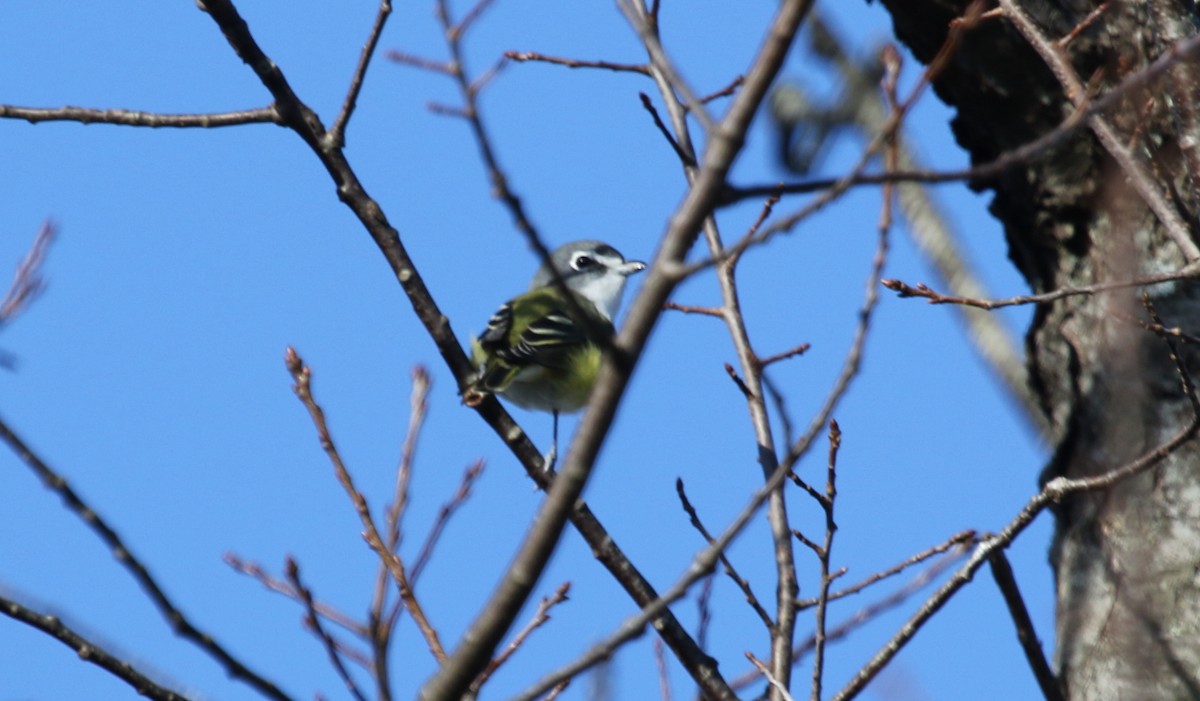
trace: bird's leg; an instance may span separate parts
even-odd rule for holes
[[[552,471],[555,465],[557,456],[558,425],[559,413],[557,410],[552,411],[553,419],[553,425],[552,444],[550,449],[543,459],[543,469],[546,473]]]

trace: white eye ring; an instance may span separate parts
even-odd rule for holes
[[[596,264],[593,258],[586,254],[580,253],[572,260],[572,268],[577,271],[581,271],[587,268],[594,267]]]

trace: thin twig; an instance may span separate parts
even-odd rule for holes
[[[520,197],[510,188],[509,179],[497,156],[487,127],[481,116],[477,91],[467,73],[462,43],[466,29],[488,6],[490,0],[482,0],[473,7],[457,25],[453,22],[447,0],[438,0],[436,15],[441,26],[451,58],[444,72],[450,76],[457,86],[464,105],[460,114],[470,125],[480,156],[487,171],[493,195],[502,202],[509,212],[515,226],[543,262],[550,260],[550,252],[527,213]]]
[[[466,33],[492,4],[493,0],[477,0],[476,4],[464,14],[458,24],[450,29],[453,34],[452,41],[461,41]]]
[[[799,223],[843,196],[855,181],[863,175],[867,166],[898,130],[905,117],[929,85],[949,64],[964,36],[978,24],[983,2],[978,0],[968,7],[960,23],[953,25],[939,51],[926,67],[904,101],[900,102],[863,150],[857,161],[844,176],[833,180],[820,194],[794,213],[779,220],[751,237],[745,238],[724,252],[725,257],[739,255],[751,246],[762,244],[777,234],[791,230]],[[679,267],[672,272],[682,279],[719,262],[716,257]],[[785,193],[791,188],[783,186],[769,191]],[[724,194],[729,195],[728,187]]]
[[[746,601],[757,615],[768,631],[774,630],[775,625],[769,613],[761,606],[748,581],[739,575],[726,555],[722,553],[718,559],[724,567],[726,574],[742,592]],[[710,545],[715,540],[700,520],[698,514],[686,495],[682,478],[676,478],[676,491],[682,507],[687,514],[692,525]]]
[[[866,342],[871,328],[871,319],[878,302],[877,285],[887,258],[889,246],[888,229],[879,228],[878,241],[867,283],[863,301],[858,313],[858,321],[853,339],[845,357],[840,371],[817,414],[810,423],[809,428],[791,446],[781,465],[781,469],[788,473],[802,455],[806,453],[822,429],[827,423],[859,372]]]
[[[1067,34],[1055,42],[1055,46],[1061,50],[1067,49],[1070,43],[1084,31],[1095,23],[1113,4],[1109,1],[1103,2],[1094,9]]]
[[[1177,326],[1167,327],[1160,323],[1152,323],[1139,319],[1129,317],[1119,313],[1113,313],[1113,317],[1125,322],[1136,325],[1158,336],[1165,338],[1170,338],[1188,344],[1200,344],[1200,336],[1184,332],[1181,328]]]
[[[392,0],[380,0],[380,4],[366,42],[363,47],[342,107],[327,135],[329,143],[339,148],[345,145],[345,130],[357,103],[368,67],[373,57],[380,37],[392,9]]]
[[[486,463],[480,458],[465,470],[455,493],[447,502],[440,507],[438,514],[411,568],[410,580],[415,584],[424,568],[429,561],[441,535],[452,516],[467,500],[470,496],[472,486],[482,473]]]
[[[385,53],[385,57],[395,62],[407,65],[424,70],[449,76],[454,76],[454,66],[449,62],[435,61],[396,50],[390,50]]]
[[[300,603],[305,603],[300,593],[293,584],[273,576],[260,564],[242,559],[233,553],[225,553],[221,559],[236,572],[259,582],[263,587]],[[363,626],[348,615],[323,602],[313,599],[312,608],[323,618],[356,635],[364,636],[367,632]]]
[[[291,556],[286,559],[285,571],[289,581],[304,605],[306,610],[305,622],[313,631],[321,642],[334,669],[343,682],[348,692],[359,701],[367,700],[347,670],[338,649],[338,645],[332,636],[321,623],[321,616],[317,610],[312,592],[303,584],[298,563]]]
[[[765,358],[757,359],[758,364],[764,368],[772,364],[804,354],[811,348],[811,344],[806,342],[798,345],[792,348]]]
[[[764,662],[758,660],[752,653],[748,652],[744,654],[752,664],[776,691],[780,696],[783,701],[794,701],[786,686],[772,675],[770,670]]]
[[[70,106],[55,108],[39,108],[10,105],[0,105],[0,118],[23,120],[33,124],[54,121],[68,121],[86,124],[104,124],[156,128],[212,128],[259,123],[285,124],[275,106],[228,112],[184,114],[168,114],[122,109],[98,109]]]
[[[697,644],[703,649],[707,648],[707,640],[709,628],[712,621],[711,603],[715,588],[716,575],[714,573],[703,580],[697,600],[697,623],[696,636]]]
[[[50,247],[58,234],[58,226],[53,220],[46,220],[41,225],[28,252],[18,265],[8,290],[0,300],[0,326],[7,324],[24,309],[40,294],[44,291],[46,285],[42,270]]]
[[[643,107],[651,116],[655,125],[674,151],[678,159],[687,167],[693,168],[697,165],[694,156],[684,150],[664,122],[647,94],[643,92],[638,92]]]
[[[1078,287],[1067,287],[1040,294],[1014,296],[1009,298],[990,300],[944,295],[923,284],[911,285],[895,279],[883,279],[879,282],[886,288],[896,292],[900,298],[917,297],[925,298],[932,304],[955,304],[990,310],[1011,306],[1046,303],[1072,296],[1087,295],[1191,279],[1200,275],[1200,268],[1189,267],[1177,271],[1157,274],[1128,280],[1113,281]]]
[[[572,59],[547,55],[535,52],[505,51],[504,56],[508,59],[519,62],[540,62],[563,66],[570,68],[583,68],[602,69],[617,72],[630,72],[645,75],[649,74],[648,68],[641,64],[627,64],[598,60],[593,61]]]
[[[682,77],[668,56],[659,36],[657,19],[650,15],[640,0],[618,0],[617,4],[629,23],[638,34],[650,58],[650,63],[666,80],[680,97],[687,110],[694,115],[705,132],[711,134],[717,124],[702,102]]]
[[[721,98],[733,95],[736,91],[744,82],[744,76],[739,75],[727,86],[710,94],[700,98],[701,103],[706,104]]]
[[[815,615],[814,643],[814,655],[810,701],[820,701],[824,671],[826,636],[826,619],[828,608],[830,589],[837,575],[831,571],[832,546],[837,527],[834,516],[837,492],[836,487],[836,474],[837,458],[841,443],[841,432],[836,420],[831,420],[829,426],[829,455],[827,463],[827,476],[824,497],[821,501],[825,518],[824,544],[817,551],[820,569],[820,582]]]
[[[875,573],[853,585],[829,594],[828,601],[834,601],[858,593],[872,585],[902,572],[906,569],[923,561],[955,547],[962,547],[967,544],[974,544],[977,540],[976,532],[972,530],[966,530],[955,535],[942,543],[915,554],[906,559],[902,562],[887,569]],[[798,609],[807,609],[818,604],[818,597],[797,600]]]
[[[748,400],[754,400],[756,395],[743,379],[739,376],[737,371],[730,363],[724,363],[724,368],[727,374],[742,394]]]
[[[288,347],[285,354],[285,364],[294,381],[293,390],[309,413],[321,445],[334,469],[336,477],[351,501],[364,529],[363,537],[382,562],[387,566],[399,591],[400,597],[425,639],[434,658],[439,662],[446,660],[446,653],[434,628],[426,617],[413,592],[402,560],[398,554],[389,550],[379,533],[364,497],[354,484],[328,429],[324,413],[311,392],[311,370],[302,360],[294,348]]]
[[[914,594],[939,577],[947,569],[963,556],[963,545],[955,552],[932,564],[899,589],[880,600],[864,607],[827,631],[826,637],[829,642],[845,639],[868,622],[876,619],[879,615],[900,605],[906,601]],[[793,664],[797,664],[815,647],[815,636],[810,635],[807,639],[801,642],[793,649],[791,657]],[[750,670],[731,681],[731,687],[740,691],[762,676],[756,670]]]
[[[390,552],[398,553],[402,536],[401,520],[406,512],[409,486],[415,462],[415,453],[428,410],[428,396],[433,382],[425,365],[417,364],[411,370],[410,412],[409,421],[401,450],[392,500],[385,511],[386,547]],[[372,600],[368,613],[366,638],[370,641],[373,653],[373,668],[377,688],[382,701],[392,699],[391,676],[388,653],[391,642],[391,636],[404,605],[403,601],[396,602],[389,611],[385,611],[388,601],[390,575],[386,563],[381,561],[377,572]]]
[[[1019,589],[1014,574],[1006,556],[1002,550],[997,550],[990,556],[989,561],[991,571],[1016,627],[1018,640],[1046,701],[1065,701],[1063,690],[1048,663]]]
[[[477,692],[480,688],[494,673],[498,669],[513,656],[533,632],[550,620],[549,612],[557,605],[567,601],[571,583],[568,581],[561,584],[551,596],[542,598],[533,617],[505,648],[502,652],[489,662],[473,683],[471,688],[473,692]]]
[[[679,304],[674,302],[666,302],[663,309],[678,311],[688,314],[697,314],[723,318],[724,312],[718,308],[688,305]]]
[[[664,701],[672,701],[672,697],[668,669],[665,654],[665,647],[660,638],[655,638],[654,643],[652,647],[659,684],[660,698]]]

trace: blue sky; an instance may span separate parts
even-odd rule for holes
[[[293,344],[314,370],[314,387],[343,455],[375,508],[388,501],[407,418],[410,368],[425,363],[435,381],[404,528],[409,559],[468,464],[482,457],[488,465],[417,589],[446,642],[455,642],[497,580],[540,502],[518,465],[475,414],[459,405],[454,384],[375,247],[335,194],[328,176],[295,134],[270,124],[211,130],[160,130],[0,121],[0,266],[15,265],[45,217],[62,225],[47,268],[50,287],[34,307],[0,334],[0,348],[19,357],[16,372],[0,371],[0,414],[122,534],[190,617],[297,698],[344,694],[316,642],[300,628],[300,608],[230,570],[220,559],[229,551],[278,571],[290,553],[319,597],[359,615],[369,601],[375,565],[282,366],[283,350]],[[883,295],[862,374],[836,415],[843,429],[835,564],[848,567],[847,584],[968,528],[998,530],[1032,494],[1045,454],[968,346],[951,309]],[[654,332],[585,496],[618,543],[656,586],[666,589],[702,545],[674,497],[677,476],[712,531],[722,529],[761,480],[745,406],[721,366],[736,359],[722,325],[710,318],[667,314]],[[602,237],[631,257],[648,260],[684,188],[680,169],[636,97],[654,86],[638,76],[512,64],[484,92],[481,105],[512,183],[548,242]],[[465,123],[428,112],[427,102],[457,103],[446,78],[381,60],[373,66],[348,134],[347,158],[397,228],[460,340],[479,330],[498,303],[524,289],[537,263],[489,189]],[[13,0],[0,5],[0,102],[26,106],[73,105],[169,112],[216,111],[264,106],[269,95],[193,2],[52,3]],[[0,590],[63,618],[196,699],[258,698],[169,630],[125,572],[14,456],[0,452]],[[822,401],[849,345],[875,241],[880,192],[863,188],[743,260],[740,286],[752,340],[764,356],[808,341],[812,350],[771,370],[801,428]],[[985,575],[955,598],[866,693],[877,699],[1028,698],[1037,693],[994,585]],[[374,2],[331,3],[242,3],[241,10],[263,48],[328,125],[335,115],[375,10]],[[614,629],[635,607],[570,531],[537,588],[540,597],[570,579],[572,596],[485,689],[484,698],[507,698]],[[639,63],[644,54],[613,4],[498,0],[469,35],[467,62],[477,74],[507,49]],[[663,2],[663,42],[700,93],[722,88],[749,63],[774,3]],[[133,699],[134,693],[43,635],[0,619],[0,699]],[[954,184],[935,192],[998,297],[1024,292],[984,198]],[[746,671],[745,650],[764,656],[767,636],[729,580],[718,579],[711,642],[727,678]],[[1045,556],[1051,525],[1045,515],[1010,552],[1041,637],[1052,642],[1052,582]],[[379,46],[438,59],[446,55],[429,3],[399,3]],[[830,649],[827,688],[836,689],[879,647],[919,602],[915,599]],[[950,113],[928,94],[907,125],[928,162],[948,169],[966,164],[946,129]],[[610,667],[618,699],[654,698],[658,684],[648,637],[621,651]],[[826,9],[860,55],[890,37],[882,7],[844,1]],[[729,552],[764,601],[774,597],[769,534],[760,518]],[[787,177],[773,162],[773,135],[760,119],[733,173],[738,183],[768,183]],[[410,697],[434,666],[406,619],[392,661],[399,697]],[[913,283],[935,280],[898,224],[885,274]],[[674,299],[683,304],[717,304],[718,288],[709,274],[683,284]],[[816,535],[822,515],[805,497],[791,495],[792,525]],[[721,213],[726,238],[735,238],[755,219],[759,204],[751,203]],[[890,591],[885,585],[833,606],[830,620],[841,621]],[[790,57],[785,78],[829,86],[800,50]],[[861,143],[847,139],[823,167],[835,175],[855,159]],[[549,416],[515,412],[540,445],[549,440]],[[803,595],[816,589],[816,562],[797,546]],[[799,468],[815,482],[824,474],[824,443]],[[692,696],[690,681],[672,661],[675,698]],[[1030,311],[1014,310],[1004,317],[1019,339]],[[695,627],[695,598],[674,607],[684,624]],[[580,679],[565,698],[585,698],[588,682]],[[920,68],[910,59],[903,84],[911,85]],[[776,211],[791,212],[805,201],[793,197]]]

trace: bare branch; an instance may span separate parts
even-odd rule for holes
[[[456,25],[451,18],[450,9],[446,0],[438,0],[436,14],[441,25],[451,58],[442,72],[450,76],[457,86],[464,105],[457,115],[466,119],[473,133],[480,156],[487,171],[493,195],[501,201],[508,210],[518,231],[523,235],[542,261],[549,261],[550,252],[525,210],[522,200],[509,186],[509,179],[498,158],[488,129],[481,116],[478,100],[479,90],[468,76],[464,61],[462,42],[465,31],[490,4],[490,0],[481,0],[466,14],[461,22]],[[401,55],[393,52],[388,55],[397,61]]]
[[[570,588],[570,582],[563,582],[551,596],[542,598],[532,619],[513,639],[500,654],[491,661],[474,681],[471,688],[473,692],[477,692],[482,686],[494,673],[498,669],[513,656],[533,632],[550,620],[549,612],[557,605],[568,600],[568,595]]]
[[[638,34],[650,58],[651,65],[669,84],[673,92],[678,95],[689,112],[693,114],[700,123],[705,132],[712,134],[717,124],[702,102],[678,72],[668,56],[659,36],[657,20],[653,15],[648,14],[640,0],[618,0],[617,4],[629,23]]]
[[[692,154],[684,150],[680,143],[679,143],[663,121],[648,95],[643,92],[638,92],[643,108],[651,115],[655,125],[667,141],[685,167],[693,168],[697,165]]]
[[[944,542],[913,555],[893,567],[875,573],[861,581],[844,589],[828,594],[828,600],[833,601],[858,593],[869,586],[899,573],[912,566],[952,548],[961,548],[968,544],[974,544],[977,540],[976,531],[968,530],[959,533]],[[819,600],[815,598],[797,600],[797,605],[801,610],[817,605]]]
[[[327,134],[327,138],[332,145],[339,148],[345,145],[345,130],[356,105],[364,80],[366,72],[373,57],[381,34],[392,9],[391,0],[380,0],[380,4],[372,27],[362,50],[343,104],[338,116]]]
[[[701,103],[706,104],[721,98],[733,95],[736,91],[744,82],[744,76],[739,75],[726,87],[700,98]]]
[[[197,628],[167,595],[142,562],[128,548],[116,531],[89,505],[82,499],[61,475],[53,470],[18,437],[4,421],[0,419],[0,438],[41,480],[45,486],[58,495],[67,509],[83,521],[102,542],[119,564],[131,574],[175,633],[196,646],[219,663],[230,676],[249,685],[265,696],[280,701],[293,701],[279,687],[253,671],[229,652],[208,633]]]
[[[724,314],[722,310],[717,308],[687,305],[684,305],[673,302],[666,302],[663,309],[679,311],[688,314],[697,314],[723,318]]]
[[[772,675],[770,670],[766,664],[759,660],[751,653],[748,652],[744,654],[752,664],[776,691],[780,696],[783,701],[794,701],[786,686]]]
[[[584,68],[601,69],[616,72],[630,72],[645,75],[649,74],[648,68],[641,64],[627,64],[598,60],[594,61],[580,60],[551,56],[535,52],[505,51],[504,56],[509,59],[518,62],[540,62],[563,66],[570,68]]]
[[[888,182],[911,182],[933,184],[962,181],[985,183],[1015,167],[1024,166],[1071,136],[1092,118],[1103,113],[1128,97],[1130,93],[1144,89],[1176,65],[1190,60],[1200,52],[1200,35],[1180,42],[1142,69],[1124,78],[1121,83],[1108,91],[1102,96],[1070,114],[1056,128],[1022,146],[1006,152],[990,162],[963,169],[949,170],[900,170],[890,173],[871,173],[853,172],[844,177],[815,179],[781,185],[771,184],[739,187],[730,185],[723,194],[721,206],[727,206],[746,199],[763,197],[778,189],[783,194],[802,194],[827,190],[844,185],[848,187],[867,185],[878,185]]]
[[[33,124],[41,122],[62,121],[78,122],[84,124],[104,124],[156,128],[214,128],[259,123],[284,124],[282,117],[273,106],[246,110],[214,113],[180,114],[167,114],[121,109],[98,109],[70,106],[55,108],[39,108],[10,105],[0,105],[0,118],[23,120]]]
[[[451,63],[436,61],[413,55],[396,50],[389,50],[385,55],[389,60],[424,70],[453,77],[455,70]]]
[[[737,387],[744,397],[748,400],[753,400],[757,397],[752,390],[738,374],[736,369],[730,363],[725,363],[724,368],[727,374]]]
[[[442,532],[455,512],[464,504],[470,495],[472,486],[482,473],[486,463],[481,458],[471,465],[465,470],[458,488],[450,500],[442,505],[426,539],[420,550],[411,570],[411,579],[414,584],[431,557]]]
[[[34,300],[45,288],[46,283],[41,271],[50,247],[58,232],[57,224],[51,220],[46,220],[40,227],[29,250],[23,260],[18,265],[12,281],[6,293],[0,300],[0,326],[8,323]]]
[[[653,646],[653,651],[659,683],[660,696],[663,701],[671,701],[672,697],[666,658],[664,652],[664,646],[660,638],[655,638]]]
[[[845,638],[868,622],[875,619],[884,612],[902,604],[918,591],[936,579],[966,552],[967,546],[977,544],[977,540],[973,539],[969,542],[958,543],[955,552],[935,562],[899,589],[880,600],[862,608],[827,632],[826,639],[831,642]],[[809,636],[806,640],[798,644],[792,651],[793,664],[799,663],[815,646],[815,636]],[[731,687],[737,690],[743,689],[762,676],[757,670],[750,670],[731,681]],[[838,595],[834,594],[829,597],[833,600]]]
[[[802,343],[797,346],[779,353],[758,360],[758,363],[764,368],[774,363],[795,357],[803,354],[811,348],[811,344],[807,343]]]
[[[233,553],[225,553],[221,559],[236,572],[254,579],[267,589],[287,597],[300,603],[305,604],[299,591],[291,583],[274,577],[259,564],[244,560]],[[314,599],[311,607],[323,618],[356,635],[365,636],[367,632],[362,625],[346,614],[329,605]]]
[[[315,633],[325,649],[330,661],[338,675],[342,680],[348,692],[358,701],[366,701],[365,697],[347,670],[338,649],[337,644],[321,623],[321,617],[317,611],[312,593],[302,582],[298,563],[292,558],[288,556],[285,569],[288,579],[304,605],[306,610],[305,622]]]
[[[355,486],[329,431],[323,410],[317,403],[311,392],[311,370],[292,347],[288,347],[285,354],[285,364],[294,381],[293,390],[309,413],[321,445],[334,469],[335,475],[352,503],[364,529],[363,537],[391,574],[406,608],[418,626],[436,660],[443,662],[446,658],[446,653],[434,628],[425,615],[414,594],[402,560],[398,554],[388,549],[375,524],[365,498]]]
[[[469,10],[464,15],[457,25],[449,28],[449,31],[453,33],[452,41],[458,41],[462,39],[465,34],[492,4],[493,0],[477,0],[476,4]],[[449,8],[443,4],[438,6],[442,11]]]
[[[0,597],[0,613],[42,632],[57,640],[71,649],[84,661],[96,665],[125,682],[139,694],[155,701],[188,701],[187,697],[154,682],[129,662],[121,660],[107,650],[77,633],[55,616],[39,613],[5,597]]]
[[[1111,6],[1111,1],[1106,1],[1101,3],[1067,34],[1055,42],[1056,47],[1061,50],[1068,48],[1069,44],[1083,32],[1094,24]],[[996,8],[996,12],[1000,15],[1003,15],[1003,8]]]
[[[748,581],[739,575],[723,552],[719,559],[724,568],[727,575],[742,592],[746,601],[757,615],[768,631],[773,631],[775,624],[770,615],[762,606],[755,595]],[[676,478],[676,491],[682,507],[689,517],[690,523],[711,546],[714,539],[700,520],[694,507],[687,498],[682,478]]]
[[[1060,682],[1056,678],[1047,661],[1007,558],[1002,550],[997,550],[990,556],[989,561],[993,576],[1003,596],[1007,607],[1017,629],[1018,640],[1046,701],[1066,701]]]
[[[1046,303],[1072,296],[1087,295],[1165,283],[1196,278],[1200,273],[1200,267],[1189,266],[1174,272],[1162,273],[1129,280],[1113,281],[1078,287],[1068,287],[1040,294],[1015,296],[1010,298],[990,300],[944,295],[923,284],[912,286],[896,279],[883,279],[879,282],[885,287],[898,293],[901,298],[914,297],[926,298],[932,304],[955,304],[990,310],[1011,306]]]
[[[834,514],[837,493],[836,486],[836,472],[837,458],[841,443],[841,432],[836,420],[831,420],[829,426],[829,455],[827,465],[827,477],[822,505],[825,517],[825,528],[823,545],[817,550],[820,567],[820,581],[815,618],[814,645],[814,657],[810,701],[820,701],[823,681],[826,638],[826,620],[831,585],[839,573],[832,572],[831,563],[833,539],[837,529]]]

